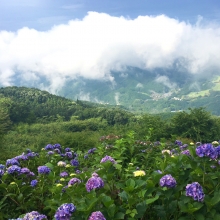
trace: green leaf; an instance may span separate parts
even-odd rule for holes
[[[198,220],[205,220],[205,218],[203,214],[199,213],[195,214],[195,219]]]
[[[212,206],[216,205],[220,200],[220,193],[218,192],[217,191],[214,195],[214,197],[210,200],[212,201],[210,201]]]
[[[122,199],[122,200],[127,201],[128,200],[128,196],[126,192],[124,191],[118,194]]]
[[[104,196],[102,200],[103,203],[107,208],[113,203],[115,202],[111,199],[112,198],[108,196]]]
[[[157,195],[153,198],[151,198],[146,200],[146,204],[150,204],[156,201],[159,197],[159,195]]]
[[[21,192],[17,198],[19,202],[20,201],[23,199],[23,194]]]
[[[121,212],[118,212],[115,216],[114,220],[115,219],[124,219],[125,214]]]
[[[145,212],[146,212],[147,206],[145,202],[141,202],[143,203],[138,203],[136,207],[137,211],[138,214],[137,214],[136,218],[142,218]]]

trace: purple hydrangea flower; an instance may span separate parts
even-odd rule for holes
[[[59,143],[55,143],[57,144],[54,144],[53,148],[56,149],[60,149],[61,151],[61,145]]]
[[[34,152],[30,152],[25,155],[29,158],[32,158],[38,156],[38,154]]]
[[[66,152],[65,155],[67,158],[73,158],[73,156],[72,152]]]
[[[65,167],[66,166],[66,162],[62,161],[60,161],[56,164],[61,167]]]
[[[33,211],[31,212],[26,214],[23,218],[23,220],[32,220],[30,219],[36,220],[40,220],[47,219],[47,216],[39,213],[37,211]]]
[[[203,190],[201,186],[198,182],[194,182],[191,184],[187,184],[186,189],[186,196],[190,196],[191,197],[195,200],[196,200],[200,202],[204,200],[205,194],[204,195]]]
[[[48,151],[47,155],[48,154],[49,155],[53,155],[55,153],[52,151]]]
[[[89,178],[86,184],[86,188],[89,193],[91,190],[100,188],[104,187],[104,181],[99,177],[97,173],[93,173],[91,178]]]
[[[36,175],[32,172],[31,172],[26,175],[30,176],[34,176]]]
[[[164,176],[160,179],[160,184],[162,187],[166,187],[171,188],[175,187],[176,185],[177,184],[175,179],[169,174],[168,174]]]
[[[72,159],[70,162],[71,165],[74,166],[79,166],[79,163],[77,159]]]
[[[188,146],[188,144],[183,144],[185,145],[180,146],[180,149],[181,151],[187,148]]]
[[[21,168],[20,173],[21,174],[29,174],[30,172],[31,171],[27,168]]]
[[[57,210],[54,216],[56,220],[68,220],[70,219],[72,214],[76,209],[76,208],[73,203],[64,203],[66,204],[61,205]]]
[[[216,159],[218,156],[218,154],[216,150],[213,146],[212,144],[208,143],[209,144],[204,144],[197,147],[196,149],[196,153],[199,157],[203,157],[206,156],[212,159]]]
[[[44,149],[47,150],[53,150],[54,148],[55,147],[51,144],[47,144],[49,145],[46,145]]]
[[[174,144],[180,146],[182,146],[182,142],[180,140],[176,140]]]
[[[11,166],[7,169],[7,172],[10,174],[16,173],[20,173],[21,169],[22,168],[16,165],[13,165]]]
[[[88,154],[93,154],[97,149],[98,148],[93,148],[88,150]]]
[[[71,186],[77,183],[80,184],[78,183],[82,183],[80,182],[82,181],[77,178],[73,178],[69,180],[68,185],[69,186]]]
[[[0,169],[0,179],[4,174],[4,170],[2,169]]]
[[[34,187],[37,185],[38,181],[35,179],[36,180],[32,180],[30,183],[31,186]]]
[[[49,167],[45,166],[39,166],[38,169],[38,173],[41,174],[48,174],[52,171],[51,170]]]
[[[190,151],[189,150],[185,150],[180,153],[183,154],[190,156]]]
[[[111,156],[107,156],[107,155],[103,158],[102,158],[100,163],[105,163],[103,162],[109,161],[113,163],[114,165],[116,162]]]
[[[88,154],[85,154],[84,157],[84,159],[87,159],[88,158]]]
[[[82,172],[79,170],[74,171],[78,174],[80,174]]]
[[[14,158],[6,160],[6,166],[11,165],[18,165],[19,166],[20,165],[18,161],[19,160],[17,160]]]
[[[156,170],[157,173],[162,174],[162,171],[160,170]]]
[[[93,212],[88,219],[89,220],[106,220],[102,213],[99,211],[95,211],[97,212]]]
[[[54,148],[54,152],[58,154],[62,154],[61,153],[60,149],[56,148],[55,150]]]
[[[68,175],[69,174],[65,171],[60,173],[60,177],[67,177]]]
[[[69,148],[65,148],[65,152],[70,152],[72,150]]]
[[[0,169],[4,169],[5,167],[5,165],[1,164],[0,165]]]
[[[217,153],[218,156],[220,156],[220,146],[217,146],[215,149]]]

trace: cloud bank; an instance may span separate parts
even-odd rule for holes
[[[152,16],[140,16],[135,19],[131,19],[123,17],[114,17],[107,14],[94,12],[90,12],[81,20],[72,20],[65,24],[55,26],[49,30],[42,32],[25,27],[15,32],[0,31],[0,84],[4,86],[13,85],[13,81],[17,74],[27,81],[36,81],[43,77],[47,79],[50,83],[50,89],[54,90],[64,85],[66,80],[71,79],[75,79],[80,76],[89,79],[107,80],[114,81],[110,71],[116,71],[125,70],[126,66],[132,66],[150,70],[156,68],[168,68],[172,66],[176,59],[180,58],[186,60],[183,64],[186,69],[193,74],[198,74],[206,72],[213,69],[220,70],[220,24],[206,23],[199,18],[197,23],[193,25],[186,22],[170,18],[164,15]]]

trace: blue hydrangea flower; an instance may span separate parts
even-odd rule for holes
[[[111,156],[107,156],[107,155],[103,158],[102,158],[100,163],[105,163],[103,162],[109,161],[113,163],[114,165],[116,162]]]
[[[4,170],[2,169],[0,169],[0,179],[4,174]]]
[[[93,154],[97,149],[98,148],[93,148],[88,150],[88,154]]]
[[[190,151],[189,150],[185,150],[180,153],[183,154],[190,156]]]
[[[104,216],[100,211],[95,211],[97,212],[93,212],[88,219],[89,220],[106,220]]]
[[[53,150],[54,148],[55,147],[51,144],[47,144],[49,145],[46,145],[44,149],[47,150]]]
[[[215,147],[213,147],[213,145],[209,143],[208,144],[204,144],[197,147],[196,149],[196,153],[199,157],[203,157],[206,156],[212,159],[216,159],[218,156],[218,154]]]
[[[32,180],[30,183],[31,186],[34,187],[37,185],[38,181],[35,179],[36,180]]]
[[[4,169],[5,167],[5,165],[1,164],[0,165],[0,169]]]
[[[84,159],[87,159],[88,158],[88,154],[85,154],[84,157]]]
[[[31,212],[26,214],[23,218],[23,220],[40,220],[47,219],[47,216],[39,213],[37,211],[33,211]]]
[[[65,152],[70,152],[72,150],[69,148],[65,148]]]
[[[66,204],[61,205],[57,210],[54,216],[56,220],[68,220],[70,219],[72,214],[76,209],[76,208],[73,203],[64,203]]]
[[[74,166],[79,166],[79,163],[77,159],[72,159],[70,162],[71,165]]]
[[[16,165],[14,165],[10,166],[7,170],[7,171],[9,174],[20,173],[21,169],[22,168]]]
[[[175,143],[175,145],[182,146],[182,142],[180,140],[176,140]]]
[[[60,149],[56,148],[55,150],[54,148],[54,152],[58,154],[62,154],[61,153]]]
[[[78,174],[82,173],[81,172],[81,171],[77,169],[75,172]]]
[[[68,187],[69,187],[77,183],[77,184],[82,183],[80,182],[82,181],[77,178],[73,178],[71,179],[70,179],[68,183]]]
[[[168,174],[164,176],[160,179],[160,186],[164,187],[171,188],[175,187],[176,185],[177,184],[175,179],[169,174]]]
[[[188,146],[188,144],[185,144],[181,146],[180,145],[180,149],[181,151],[186,149]]]
[[[27,168],[21,168],[20,173],[21,174],[29,174],[30,172],[31,171]]]
[[[61,151],[61,145],[59,143],[55,143],[57,144],[54,144],[53,148],[56,149],[60,149]]]
[[[6,166],[13,165],[18,165],[19,166],[20,165],[18,161],[19,160],[17,160],[14,158],[6,160]]]
[[[67,158],[73,158],[73,156],[72,152],[66,152],[65,155]]]
[[[186,189],[186,196],[189,196],[193,198],[193,199],[198,201],[201,202],[204,200],[205,195],[201,186],[198,182],[194,182],[191,184],[187,184]]]
[[[48,151],[47,155],[48,154],[49,155],[53,155],[55,153],[52,151]]]
[[[67,177],[68,175],[69,174],[65,171],[60,173],[60,177]]]
[[[104,181],[99,177],[97,173],[93,173],[91,178],[89,178],[86,184],[86,188],[89,193],[91,190],[100,188],[104,187]]]
[[[48,174],[52,171],[51,170],[49,167],[45,166],[39,166],[38,169],[38,173],[41,174]]]

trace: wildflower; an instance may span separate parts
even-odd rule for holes
[[[63,185],[59,183],[55,186],[58,187],[63,186]]]
[[[103,158],[102,158],[100,163],[105,163],[103,162],[109,161],[113,163],[114,165],[116,162],[111,156],[107,156],[107,155]]]
[[[79,163],[77,159],[72,159],[70,162],[71,165],[74,166],[79,166]]]
[[[21,167],[20,167],[16,165],[14,165],[10,166],[7,170],[8,174],[19,173],[20,173]]]
[[[162,187],[166,187],[171,188],[175,187],[176,185],[177,184],[175,179],[169,174],[168,174],[164,176],[160,179],[160,184]]]
[[[69,164],[68,164],[64,167],[69,168],[72,166]]]
[[[18,161],[19,160],[17,160],[14,158],[6,160],[6,166],[11,165],[18,165],[19,166],[20,165]]]
[[[191,184],[187,184],[186,189],[186,196],[189,196],[193,198],[193,199],[198,201],[201,202],[203,201],[205,196],[203,192],[203,190],[201,186],[198,182],[194,182]]]
[[[38,181],[35,179],[36,180],[32,180],[30,183],[31,186],[34,187],[37,185]]]
[[[61,172],[60,175],[60,177],[67,177],[68,175],[68,173],[64,171],[65,172]]]
[[[137,170],[139,171],[135,171],[133,172],[135,177],[138,176],[145,176],[146,175],[145,171],[141,170]]]
[[[97,212],[93,212],[88,219],[89,220],[106,220],[102,213],[99,211],[95,211]]]
[[[38,173],[41,174],[48,174],[52,171],[51,170],[49,167],[45,166],[39,166],[38,169]]]
[[[60,179],[61,183],[62,182],[66,180],[63,178]]]
[[[56,164],[61,167],[65,167],[66,165],[66,163],[62,161],[60,161]]]
[[[97,173],[93,173],[91,178],[89,178],[86,184],[86,188],[89,193],[91,190],[100,188],[104,187],[104,181],[99,177]]]
[[[215,145],[219,145],[219,142],[217,141],[213,141],[212,144]]]
[[[45,146],[45,150],[53,150],[54,148],[52,144],[49,144]]]
[[[37,211],[33,211],[31,212],[26,214],[23,218],[23,220],[32,220],[30,219],[36,220],[34,219],[39,220],[47,219],[47,216],[39,213]]]
[[[194,145],[194,143],[192,142],[190,142],[190,145]]]
[[[70,176],[71,177],[77,175],[75,173],[71,173]]]
[[[57,210],[54,216],[56,220],[63,220],[67,219],[66,220],[70,219],[72,214],[76,209],[76,208],[73,203],[66,203],[62,205],[57,209]]]
[[[82,183],[80,182],[82,181],[77,178],[74,178],[70,179],[68,183],[68,187],[69,187],[77,183],[80,184],[78,183]]]

